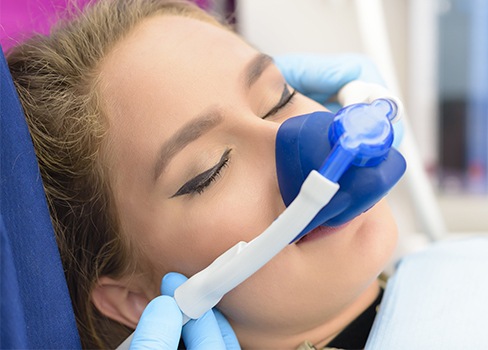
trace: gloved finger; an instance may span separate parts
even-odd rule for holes
[[[355,54],[351,55],[351,59],[356,60],[361,67],[361,71],[359,77],[356,79],[362,81],[369,83],[372,83],[387,87],[385,82],[381,74],[377,65],[366,55]]]
[[[183,339],[188,350],[218,350],[220,349],[225,350],[226,346],[223,339],[219,325],[212,310],[210,310],[198,319],[189,321],[183,328],[182,333]]]
[[[161,293],[164,295],[168,295],[172,297],[174,297],[174,293],[177,288],[187,280],[187,279],[188,278],[181,274],[175,272],[171,272],[166,274],[163,278],[161,286]]]
[[[219,328],[227,350],[240,350],[241,348],[238,341],[234,331],[229,323],[222,313],[215,308],[214,311],[215,317],[218,323]]]
[[[224,336],[229,339],[229,345],[234,344],[229,348],[236,349],[240,349],[237,339],[232,329],[223,316],[221,317],[227,324],[225,328],[225,333],[221,333],[220,323],[218,323],[213,311],[209,311],[200,318],[196,320],[191,320],[183,327],[182,334],[187,349],[196,349],[200,350],[209,349],[226,349],[226,344],[223,337]],[[181,274],[172,272],[165,275],[162,282],[161,289],[162,294],[166,295],[173,296],[176,289],[188,279]]]
[[[177,349],[181,335],[182,319],[182,315],[174,299],[168,296],[159,296],[151,301],[145,309],[140,319],[134,334],[130,347],[131,350],[153,349],[168,350]]]
[[[350,55],[292,54],[276,56],[274,59],[276,64],[289,84],[303,94],[314,99],[319,103],[323,103],[331,96],[337,93],[340,88],[349,82],[359,78],[361,71],[361,65],[357,60],[348,58]]]

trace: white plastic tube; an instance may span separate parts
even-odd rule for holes
[[[344,86],[337,95],[338,101],[341,105],[346,106],[358,103],[371,103],[377,99],[388,99],[394,102],[397,108],[397,112],[395,118],[391,122],[393,123],[403,118],[404,110],[403,104],[400,99],[395,96],[383,86],[376,84],[368,83],[361,81],[352,81]]]

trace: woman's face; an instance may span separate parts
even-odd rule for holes
[[[268,227],[285,208],[279,190],[275,167],[275,137],[280,123],[293,116],[325,109],[314,101],[293,92],[269,57],[261,54],[231,32],[195,19],[173,16],[158,16],[146,20],[116,47],[103,63],[101,86],[109,123],[105,152],[122,229],[138,247],[153,268],[148,286],[157,294],[161,278],[166,272],[177,271],[189,277],[207,266],[217,257],[239,241],[250,241]],[[374,281],[388,260],[396,242],[396,227],[386,203],[381,203],[334,232],[288,246],[269,263],[225,297],[219,305],[235,329],[243,346],[275,340],[320,341],[327,334],[338,332],[376,297],[377,287]]]

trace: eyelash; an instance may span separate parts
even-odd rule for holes
[[[196,194],[201,194],[220,176],[223,169],[229,165],[231,149],[227,149],[222,156],[219,162],[213,167],[209,169],[198,175],[184,184],[171,198],[187,194],[191,195]]]
[[[297,91],[296,90],[292,90],[294,91],[283,101],[277,105],[272,108],[267,114],[261,118],[263,119],[267,119],[267,118],[272,116],[279,112],[282,108],[286,107],[288,104],[292,103],[292,101],[295,96]],[[285,84],[285,89],[289,89],[288,88]]]

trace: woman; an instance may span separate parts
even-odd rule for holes
[[[249,241],[264,230],[285,208],[278,188],[274,159],[274,141],[278,127],[286,118],[326,108],[295,91],[286,82],[269,56],[261,54],[211,17],[189,4],[171,1],[100,1],[87,8],[82,15],[54,31],[49,38],[36,38],[12,51],[8,60],[29,124],[37,154],[84,347],[115,347],[135,327],[146,305],[158,295],[161,278],[169,271],[177,271],[189,277],[207,266],[218,256],[239,241]],[[396,226],[386,203],[382,200],[370,210],[345,225],[289,246],[258,272],[223,298],[217,306],[230,322],[243,348],[295,348],[306,340],[320,347],[328,344],[376,300],[380,292],[377,278],[393,251],[396,241]]]

